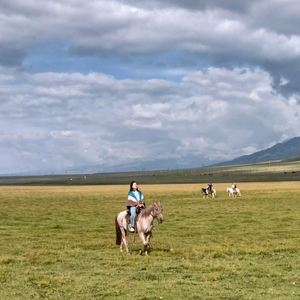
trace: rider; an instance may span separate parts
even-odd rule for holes
[[[236,191],[236,188],[237,186],[234,182],[233,185],[230,187],[234,190],[232,191]]]
[[[130,185],[130,190],[128,196],[127,204],[127,208],[129,209],[131,214],[130,219],[129,231],[132,232],[134,232],[134,228],[136,213],[136,208],[139,207],[144,208],[145,206],[144,198],[142,193],[138,188],[138,184],[136,181],[132,181]]]
[[[212,191],[212,183],[208,183],[207,187],[206,188],[207,194],[210,194]]]

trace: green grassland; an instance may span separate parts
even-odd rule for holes
[[[147,204],[160,199],[164,209],[164,222],[158,227],[156,220],[150,249],[148,257],[139,255],[141,243],[138,237],[132,246],[132,235],[129,236],[131,256],[119,252],[119,247],[115,243],[114,217],[117,213],[125,208],[128,185],[102,186],[2,186],[0,196],[0,299],[290,299],[300,299],[300,240],[299,236],[300,222],[300,182],[281,182],[277,183],[238,183],[243,197],[229,198],[225,192],[227,184],[221,183],[214,185],[218,193],[217,199],[202,199],[200,184],[161,185],[141,185]]]

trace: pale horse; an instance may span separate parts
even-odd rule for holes
[[[135,233],[137,232],[141,239],[143,243],[143,247],[140,251],[140,254],[145,253],[145,255],[148,255],[147,250],[148,245],[150,240],[151,232],[153,228],[153,220],[156,218],[159,224],[163,222],[163,216],[162,212],[163,210],[161,205],[159,200],[159,202],[154,202],[148,207],[142,210],[141,211],[137,219],[135,229]],[[122,247],[124,243],[128,256],[130,253],[128,247],[127,239],[128,231],[128,224],[126,218],[127,211],[123,211],[116,215],[115,219],[116,235],[116,244],[120,246],[120,252],[123,252]]]
[[[237,196],[241,196],[240,190],[237,188],[234,190],[230,187],[226,189],[226,192],[229,193],[229,197],[236,195]]]

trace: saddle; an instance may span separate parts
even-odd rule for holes
[[[207,195],[212,194],[212,188],[208,189],[205,190]]]
[[[128,210],[127,209],[127,213],[125,217],[125,218],[127,222],[127,224],[128,224],[132,223],[130,221],[131,212],[130,211],[130,207],[127,206]],[[138,207],[136,209],[136,214],[135,223],[137,219],[138,221],[138,217],[140,213],[145,207],[144,208]]]

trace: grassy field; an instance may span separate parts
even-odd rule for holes
[[[243,196],[238,198],[228,198],[225,190],[228,184],[220,183],[214,185],[218,193],[217,199],[203,199],[200,193],[202,185],[196,184],[166,185],[140,185],[147,204],[160,199],[164,209],[164,222],[158,227],[156,220],[149,256],[141,256],[137,253],[141,247],[141,242],[138,237],[132,246],[132,234],[130,238],[131,257],[119,252],[119,246],[115,245],[114,216],[120,211],[124,209],[129,185],[101,186],[2,186],[0,194],[1,209],[0,214],[0,299],[290,299],[300,299],[300,241],[299,237],[300,221],[300,182],[281,182],[277,183],[238,183]]]

